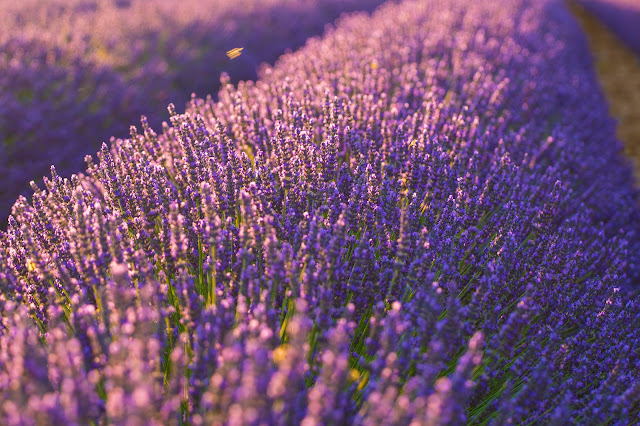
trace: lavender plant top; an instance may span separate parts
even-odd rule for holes
[[[225,78],[217,101],[194,98],[184,115],[170,107],[171,122],[158,134],[146,123],[89,158],[86,172],[63,180],[54,170],[30,202],[20,197],[0,246],[0,423],[241,424],[620,424],[637,423],[640,409],[640,312],[637,287],[639,256],[637,196],[595,77],[583,35],[561,1],[407,0],[384,6],[372,16],[356,14],[341,20],[334,29],[262,71],[260,80],[232,86]]]
[[[640,61],[640,3],[636,0],[579,0],[580,3],[589,11],[595,15],[635,52]]]
[[[19,194],[28,194],[30,180],[46,174],[53,163],[64,177],[80,169],[84,155],[94,152],[112,136],[126,137],[129,125],[145,113],[153,125],[160,125],[169,101],[183,107],[193,91],[203,95],[217,92],[220,72],[225,70],[234,80],[255,79],[256,68],[264,61],[272,62],[286,50],[300,47],[309,36],[318,34],[342,12],[359,9],[371,10],[383,0],[181,0],[179,8],[171,0],[157,0],[151,3],[140,0],[22,0],[0,2],[0,220],[2,229],[6,229],[6,220]],[[224,53],[234,47],[244,47],[242,55],[231,62]]]

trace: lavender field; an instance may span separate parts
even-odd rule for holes
[[[30,197],[16,195],[6,231],[0,231],[0,425],[45,425],[299,425],[627,425],[640,423],[640,210],[630,161],[624,157],[583,31],[563,0],[392,0],[369,13],[380,1],[235,0],[222,12],[188,1],[180,8],[161,0],[152,14],[139,9],[136,1],[58,1],[41,13],[35,1],[0,15],[13,17],[13,31],[0,29],[1,86],[0,129],[17,129],[5,137],[1,181],[20,194],[19,179],[33,179]],[[137,113],[144,114],[125,138],[118,128]],[[57,29],[39,38],[38,22],[57,22]],[[42,184],[37,171],[44,163],[53,164]],[[241,46],[242,54],[231,61],[223,53]],[[343,9],[352,11],[319,34]],[[72,170],[74,158],[86,154],[84,166]],[[101,16],[91,26],[82,14]],[[290,44],[303,47],[279,56]],[[185,106],[180,95],[196,93]],[[176,27],[189,36],[173,38]]]
[[[167,119],[166,106],[172,102],[182,110],[193,92],[203,97],[218,92],[220,73],[224,71],[235,81],[255,78],[257,69],[262,62],[274,62],[285,50],[301,47],[309,36],[320,35],[325,27],[342,13],[354,10],[372,10],[384,0],[181,0],[179,8],[170,0],[46,0],[0,0],[0,229],[5,229],[12,206],[20,194],[29,195],[29,181],[47,175],[53,163],[65,177],[82,170],[84,155],[95,153],[104,141],[127,136],[129,126],[145,114],[152,125],[158,127]],[[244,46],[243,55],[230,62],[224,52],[236,46]]]

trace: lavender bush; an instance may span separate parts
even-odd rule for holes
[[[84,155],[95,151],[112,136],[126,137],[129,125],[145,113],[152,125],[159,125],[166,114],[165,106],[170,102],[184,106],[193,91],[202,95],[217,92],[220,72],[225,71],[235,80],[254,79],[257,67],[264,61],[272,62],[287,49],[301,46],[308,36],[318,34],[342,12],[357,9],[371,10],[383,0],[230,0],[182,1],[179,8],[170,0],[155,0],[152,6],[141,0],[22,0],[18,2],[3,1],[0,5],[0,219],[3,229],[12,206],[20,193],[27,195],[30,180],[46,174],[51,164],[56,164],[60,173],[65,177],[80,169]],[[234,47],[244,47],[243,54],[231,62],[224,53]]]
[[[583,35],[560,0],[488,2],[443,0],[407,0],[384,6],[372,16],[356,14],[341,20],[335,29],[261,71],[260,80],[233,86],[225,76],[218,100],[193,98],[184,115],[169,107],[171,119],[157,134],[143,117],[142,126],[87,159],[87,171],[64,180],[54,171],[30,202],[20,197],[0,247],[0,413],[1,423],[228,424],[630,424],[640,415],[640,310],[638,303],[639,250],[637,196],[595,77]]]
[[[579,0],[579,3],[596,16],[616,34],[622,40],[634,51],[640,61],[640,3],[636,0]]]

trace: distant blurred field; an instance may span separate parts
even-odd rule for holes
[[[605,93],[608,99],[611,113],[618,121],[617,134],[625,147],[625,153],[632,158],[635,166],[636,182],[640,183],[640,58],[627,46],[623,43],[605,26],[596,17],[574,2],[570,2],[571,9],[579,20],[588,37],[596,63],[596,68]]]

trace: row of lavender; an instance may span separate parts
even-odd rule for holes
[[[309,36],[320,34],[326,24],[335,20],[341,12],[374,8],[383,0],[232,0],[192,0],[180,2],[180,8],[171,0],[154,1],[152,7],[143,0],[26,0],[0,2],[0,213],[1,229],[6,229],[6,220],[18,195],[28,193],[30,180],[46,174],[51,164],[56,164],[63,175],[68,176],[82,167],[84,155],[94,152],[112,136],[126,137],[129,125],[145,113],[153,124],[159,125],[170,101],[181,107],[187,103],[192,92],[204,95],[217,92],[220,70],[226,71],[235,80],[254,79],[257,68],[264,61],[273,62],[287,49],[300,47]],[[243,55],[230,62],[224,52],[235,47],[244,47]]]
[[[636,0],[578,0],[579,3],[596,16],[605,24],[623,41],[634,51],[640,62],[640,3]]]
[[[170,107],[171,120],[158,135],[147,124],[88,159],[88,172],[63,179],[54,172],[30,203],[20,199],[1,245],[0,417],[5,424],[107,422],[117,424],[416,424],[625,424],[637,422],[640,411],[640,309],[633,284],[640,275],[637,201],[628,164],[622,160],[581,32],[560,0],[489,2],[442,0],[407,0],[384,6],[371,17],[361,13],[344,19],[328,34],[262,72],[260,81],[233,86],[225,79],[218,101],[194,99],[184,115]]]

